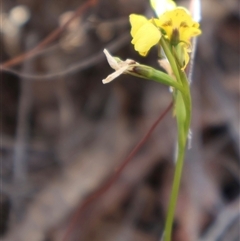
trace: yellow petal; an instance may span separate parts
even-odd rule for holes
[[[190,38],[191,38],[200,34],[201,34],[201,30],[196,28],[180,28],[179,33],[180,31],[180,41],[182,41],[188,43],[190,42]]]
[[[130,19],[130,23],[132,28],[131,29],[131,36],[134,37],[134,36],[139,29],[139,28],[143,27],[141,26],[148,22],[147,18],[143,17],[145,16],[135,14],[131,14],[129,17]]]
[[[154,9],[158,16],[162,15],[163,13],[167,11],[172,10],[175,8],[176,8],[176,3],[174,1],[170,0],[150,0],[151,5],[153,9]]]
[[[138,30],[133,37],[132,44],[134,44],[134,46],[135,50],[139,52],[141,55],[146,56],[151,47],[158,43],[161,37],[160,31],[149,21],[148,21],[138,29]]]

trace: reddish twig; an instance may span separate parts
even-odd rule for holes
[[[42,41],[35,47],[33,49],[5,62],[4,63],[0,65],[0,70],[5,68],[14,66],[24,61],[25,60],[30,58],[34,56],[47,45],[55,40],[69,25],[75,18],[81,14],[90,7],[96,5],[97,1],[98,0],[89,0],[86,2],[77,9],[69,20],[63,25],[59,27],[52,32]]]
[[[4,71],[15,75],[22,78],[33,80],[39,80],[41,81],[48,80],[65,75],[69,75],[77,72],[82,70],[86,68],[93,67],[91,66],[95,65],[105,58],[104,53],[103,55],[102,49],[101,51],[94,54],[94,55],[90,56],[85,59],[73,64],[65,69],[59,71],[55,73],[46,74],[40,75],[36,75],[26,74],[10,68],[2,68],[2,71]],[[105,48],[112,52],[114,52],[125,44],[130,41],[130,38],[129,33],[123,33],[120,37],[106,45]]]
[[[107,182],[100,187],[82,203],[76,211],[67,229],[66,233],[65,233],[62,241],[67,241],[70,234],[74,228],[84,209],[98,198],[100,198],[112,185],[118,178],[124,169],[127,165],[142,147],[151,135],[155,129],[156,127],[160,122],[166,115],[169,112],[173,105],[172,101],[164,111],[153,124],[146,134],[145,135],[138,143],[135,147],[122,163],[116,170],[115,172],[110,178]]]

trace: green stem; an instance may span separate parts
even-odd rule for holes
[[[174,177],[173,184],[170,201],[168,210],[166,224],[165,223],[164,241],[170,241],[171,239],[172,229],[174,218],[175,210],[178,196],[180,184],[181,182],[182,171],[184,163],[185,146],[183,147],[178,147],[178,155]]]
[[[176,206],[177,202],[183,167],[184,165],[184,160],[186,144],[189,130],[191,118],[191,98],[189,84],[186,76],[184,72],[180,68],[177,64],[171,50],[171,47],[165,39],[161,37],[160,43],[170,64],[179,84],[183,87],[184,91],[179,90],[182,92],[180,97],[176,90],[174,94],[175,98],[175,101],[179,101],[178,97],[182,98],[183,101],[181,106],[187,115],[183,119],[181,111],[177,113],[176,114],[178,129],[178,153],[172,189],[170,199],[167,215],[167,220],[166,220],[164,236],[164,241],[171,241],[172,228],[174,219]]]
[[[160,45],[161,45],[168,60],[176,77],[178,82],[181,83],[181,77],[180,79],[179,69],[177,65],[174,57],[171,51],[171,48],[169,44],[164,38],[163,36],[160,40]]]
[[[190,94],[187,99],[188,99],[188,105],[186,108],[186,116],[185,127],[183,133],[180,125],[178,125],[178,155],[177,159],[176,166],[171,194],[169,206],[167,214],[167,218],[165,226],[164,241],[171,241],[172,228],[175,214],[175,212],[177,201],[181,180],[182,172],[184,164],[184,159],[186,144],[189,129],[191,117],[191,101]],[[184,100],[185,104],[187,103]]]
[[[187,116],[186,118],[185,129],[187,136],[190,128],[191,117],[192,107],[192,105],[191,96],[189,83],[186,75],[184,71],[183,73],[182,70],[180,74],[184,89],[186,94],[182,93],[184,94],[182,95],[184,100]]]
[[[186,92],[182,85],[174,79],[172,78],[168,75],[163,72],[150,67],[148,66],[140,65],[135,67],[134,67],[133,71],[128,73],[130,73],[132,75],[146,79],[154,80],[155,81],[175,88],[185,94],[187,94],[184,92]]]

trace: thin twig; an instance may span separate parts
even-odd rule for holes
[[[19,64],[27,59],[28,59],[34,56],[40,51],[47,45],[55,40],[69,25],[73,20],[85,11],[90,7],[95,6],[98,0],[89,0],[86,2],[77,9],[69,20],[63,25],[59,27],[52,32],[42,41],[35,47],[31,50],[20,55],[14,58],[7,61],[0,65],[0,70],[4,68],[10,67]]]
[[[76,211],[67,229],[66,233],[65,233],[62,241],[67,241],[70,234],[74,228],[77,221],[80,217],[82,213],[86,208],[88,206],[97,199],[101,197],[112,185],[119,177],[122,172],[124,169],[136,154],[142,147],[146,142],[162,119],[163,119],[173,106],[173,102],[172,101],[164,111],[153,124],[151,127],[145,135],[138,143],[122,163],[116,170],[114,174],[110,177],[110,179],[91,195],[82,203]]]
[[[2,70],[16,75],[20,77],[27,78],[25,79],[39,80],[43,81],[44,80],[48,80],[65,75],[69,74],[73,74],[77,72],[90,67],[98,63],[105,58],[105,57],[102,51],[98,52],[98,53],[91,56],[86,59],[71,66],[62,71],[60,71],[56,73],[47,74],[43,75],[37,75],[25,74],[15,70],[3,67]],[[114,52],[128,42],[130,38],[129,33],[125,33],[114,41],[112,42],[108,45],[105,47],[110,50],[108,51]]]

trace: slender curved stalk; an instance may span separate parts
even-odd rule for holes
[[[172,230],[174,218],[175,210],[178,196],[181,179],[183,166],[184,162],[184,154],[185,152],[184,147],[180,147],[178,151],[178,155],[175,173],[174,176],[173,184],[170,201],[168,210],[167,214],[167,218],[165,226],[164,241],[170,241],[171,239]]]
[[[176,77],[178,82],[181,83],[181,80],[178,68],[175,60],[170,50],[170,46],[164,38],[163,36],[160,40],[160,43],[165,53],[168,60],[169,61],[173,71]]]
[[[184,160],[186,144],[187,137],[191,118],[191,112],[187,111],[186,110],[187,115],[186,118],[185,127],[183,133],[181,130],[181,123],[178,123],[178,155],[177,159],[176,166],[173,183],[171,194],[168,211],[167,214],[167,218],[166,222],[165,227],[164,241],[169,241],[171,240],[172,228],[174,219],[174,215],[176,207],[179,190],[180,185],[181,181],[182,172],[184,164]],[[188,109],[191,110],[191,98],[189,98],[189,104]]]

